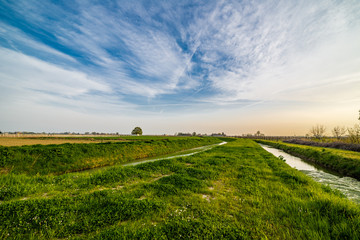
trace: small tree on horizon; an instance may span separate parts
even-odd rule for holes
[[[141,128],[140,127],[136,127],[132,130],[131,134],[134,135],[142,135],[142,133],[143,133]]]
[[[355,124],[353,128],[349,128],[347,129],[349,134],[349,139],[351,143],[358,144],[360,143],[360,124]]]
[[[333,128],[332,132],[334,137],[338,139],[339,140],[346,132],[346,128],[344,127],[337,126]]]
[[[266,135],[262,133],[261,133],[259,130],[253,135],[257,137],[262,137]]]
[[[320,138],[324,137],[326,131],[326,127],[322,125],[321,125],[317,124],[319,125],[313,126],[310,130],[310,134],[314,136],[313,137],[317,139],[322,139]]]
[[[355,124],[353,128],[348,128],[347,130],[349,135],[349,139],[351,143],[358,144],[360,143],[360,124]],[[360,122],[360,109],[359,111],[359,115],[358,119]]]

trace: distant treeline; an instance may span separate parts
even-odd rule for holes
[[[256,139],[270,140],[281,141],[293,139],[300,139],[307,138],[304,136],[263,136],[247,135],[245,136],[236,136],[234,137],[239,138]]]

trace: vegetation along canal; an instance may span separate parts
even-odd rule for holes
[[[338,190],[348,197],[350,199],[360,204],[360,181],[350,177],[346,177],[338,176],[334,174],[327,172],[316,166],[308,163],[297,157],[291,155],[283,151],[263,144],[258,144],[262,147],[267,151],[271,153],[277,157],[282,156],[286,163],[290,166],[302,172],[311,177],[316,181],[329,186],[334,189]]]

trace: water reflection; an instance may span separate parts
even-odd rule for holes
[[[314,171],[319,170],[321,169],[314,167],[316,166],[311,165],[297,157],[291,155],[281,150],[277,149],[261,144],[258,144],[262,147],[267,151],[271,153],[277,157],[282,156],[283,156],[286,161],[286,163],[292,167],[297,169],[299,170],[303,170]]]
[[[299,158],[286,153],[284,151],[261,144],[258,144],[262,147],[267,151],[271,153],[277,157],[282,156],[284,157],[286,163],[292,167],[297,169],[303,172],[314,179],[314,180],[323,184],[328,185],[332,188],[340,191],[350,199],[360,204],[360,181],[350,177],[345,177],[337,176],[331,173],[325,171],[320,167],[315,166],[308,163]]]

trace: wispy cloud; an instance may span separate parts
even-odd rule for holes
[[[27,16],[27,20],[34,25],[52,33],[58,44],[82,55],[79,61],[87,62],[81,70],[88,73],[101,76],[115,89],[123,94],[138,94],[148,97],[154,97],[160,94],[173,93],[182,89],[188,89],[196,85],[196,81],[183,73],[190,67],[189,56],[178,46],[174,37],[149,24],[152,24],[143,20],[147,18],[145,10],[139,11],[134,17],[139,18],[144,26],[139,25],[131,19],[124,17],[121,8],[110,9],[100,5],[80,4],[76,15],[69,14],[65,21],[57,22],[55,27],[44,23],[46,19],[54,9],[53,5],[48,9],[35,4],[25,4],[25,8],[15,8],[21,13],[35,8],[39,14]],[[54,12],[53,17],[62,18],[65,11]],[[91,63],[92,69],[86,65]],[[15,41],[19,39],[11,39]]]
[[[246,4],[233,1],[225,1],[219,8],[214,17],[207,19],[210,28],[202,37],[202,44],[200,48],[203,68],[207,70],[208,80],[212,82],[213,87],[219,90],[218,100],[229,101],[241,99],[265,99],[271,97],[278,92],[302,83],[326,81],[324,73],[331,72],[330,76],[341,76],[349,73],[349,67],[335,70],[336,65],[342,65],[338,56],[345,56],[349,59],[342,59],[352,64],[351,72],[356,73],[360,71],[355,68],[360,53],[356,43],[359,38],[359,20],[358,16],[359,4],[347,3],[333,3],[328,1],[300,3],[286,1],[257,3],[253,2]],[[203,29],[204,19],[200,18],[194,31]]]
[[[138,1],[132,2],[120,1],[90,2],[86,1],[62,2],[26,0],[0,2],[0,78],[2,105],[11,105],[13,101],[28,101],[40,105],[48,105],[85,111],[122,112],[136,115],[180,112],[219,111],[226,109],[248,109],[276,101],[284,103],[297,102],[319,104],[326,102],[351,103],[353,107],[360,98],[357,90],[359,86],[360,64],[360,2],[355,0],[345,1],[238,1],[234,0],[220,1]]]
[[[65,61],[68,64],[73,64],[77,62],[73,57],[46,45],[46,44],[40,42],[35,40],[27,35],[19,29],[11,26],[7,24],[0,22],[0,39],[2,39],[5,45],[9,46],[10,48],[20,52],[22,51],[26,51],[33,54],[36,54],[38,58],[42,58],[46,59],[50,57],[55,62],[59,64]]]
[[[67,70],[57,66],[29,56],[2,48],[0,48],[0,93],[3,105],[19,102],[30,102],[41,105],[51,105],[66,108],[70,108],[87,111],[91,110],[98,111],[106,107],[111,109],[111,99],[113,99],[112,104],[117,106],[118,109],[121,108],[121,102],[117,97],[117,101],[115,101],[111,88],[106,84],[96,79],[92,79],[84,73],[72,70]],[[131,104],[122,104],[127,107],[131,107]],[[106,98],[100,97],[100,95],[106,95]]]

